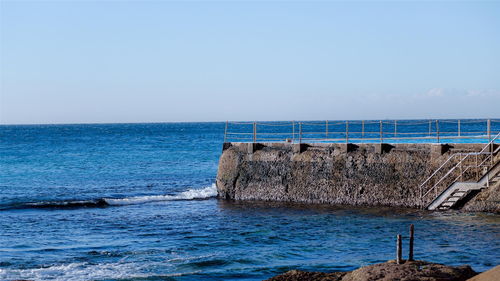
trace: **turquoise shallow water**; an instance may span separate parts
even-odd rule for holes
[[[293,268],[306,270],[343,271],[394,258],[395,234],[406,234],[409,223],[414,223],[416,230],[416,258],[451,264],[470,264],[475,270],[482,271],[500,263],[500,217],[492,214],[472,214],[455,212],[431,213],[414,210],[378,208],[358,208],[253,202],[230,202],[217,199],[214,185],[218,158],[221,152],[224,123],[169,123],[157,124],[0,126],[0,189],[0,280],[22,279],[45,280],[261,280]]]

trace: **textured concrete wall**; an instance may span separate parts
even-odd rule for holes
[[[465,211],[478,212],[476,211],[490,212],[500,214],[500,182],[497,182],[495,185],[491,186],[478,194],[473,198],[466,204],[464,206],[461,210]]]
[[[266,144],[225,143],[220,160],[217,181],[218,194],[220,198],[239,200],[255,200],[356,205],[418,207],[419,201],[419,185],[427,177],[453,153],[458,151],[467,152],[480,150],[481,144],[456,144],[447,146],[427,144],[395,144],[391,145],[369,144],[352,145],[338,144],[316,144],[304,145],[280,143]]]

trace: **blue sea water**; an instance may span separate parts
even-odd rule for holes
[[[0,280],[28,279],[33,280],[262,280],[290,269],[322,271],[344,271],[394,258],[396,233],[406,235],[410,222],[416,225],[416,258],[454,265],[468,264],[478,271],[484,271],[500,263],[500,215],[453,212],[436,213],[407,209],[379,208],[354,208],[334,206],[252,202],[233,202],[216,199],[215,178],[223,141],[224,123],[163,123],[157,124],[47,125],[0,126]]]

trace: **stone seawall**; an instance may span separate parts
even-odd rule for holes
[[[220,198],[239,200],[253,200],[340,204],[347,205],[419,207],[419,185],[453,153],[477,151],[482,148],[483,144],[453,144],[449,145],[429,144],[306,144],[271,143],[256,144],[242,143],[225,143],[220,160],[216,183]]]

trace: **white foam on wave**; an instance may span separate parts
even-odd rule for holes
[[[110,205],[123,205],[140,204],[144,203],[164,201],[183,200],[203,199],[217,196],[217,192],[216,185],[212,184],[213,185],[200,189],[190,189],[175,195],[160,195],[142,196],[138,196],[118,199],[108,198],[103,199]]]
[[[68,281],[106,279],[139,278],[143,278],[155,276],[170,277],[194,274],[198,272],[193,272],[157,274],[153,274],[149,271],[151,267],[163,267],[170,268],[169,264],[155,262],[157,263],[139,264],[130,262],[121,261],[114,263],[93,264],[89,263],[73,263],[56,265],[45,267],[26,269],[0,269],[0,280],[14,280],[18,279],[39,280]]]

